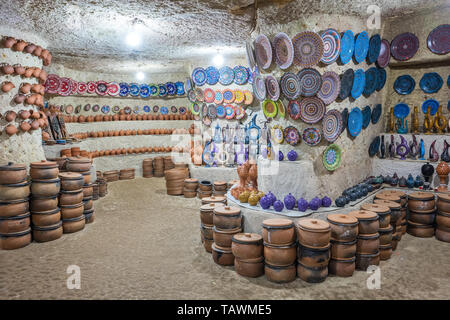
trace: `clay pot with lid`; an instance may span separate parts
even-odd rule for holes
[[[208,197],[202,198],[202,204],[215,203],[221,203],[225,205],[227,204],[227,198],[224,196],[210,196],[212,197]]]
[[[391,243],[392,241],[393,233],[394,229],[390,224],[389,226],[385,228],[381,228],[378,230],[379,238],[380,245],[386,245]]]
[[[419,224],[423,224],[430,225],[434,224],[436,215],[433,211],[433,213],[427,213],[415,212],[411,210],[409,212],[409,216],[408,221],[417,223]]]
[[[373,254],[377,252],[378,252],[378,248],[380,244],[379,238],[379,234],[377,233],[373,233],[375,234],[359,234],[357,238],[357,254]]]
[[[358,233],[361,234],[370,234],[377,233],[380,226],[379,225],[379,219],[377,213],[365,210],[356,210],[358,211],[353,211],[348,213],[348,215],[355,217],[358,221]]]
[[[0,200],[0,217],[8,217],[20,215],[28,212],[29,210],[29,203],[28,198],[23,198],[25,199],[12,200],[8,200],[6,201]]]
[[[55,179],[58,177],[59,171],[59,167],[57,163],[52,161],[41,160],[41,162],[32,162],[30,165],[30,175],[33,180],[42,180]]]
[[[6,201],[19,200],[24,199],[29,197],[30,193],[30,182],[28,181],[24,181],[19,183],[13,184],[1,184],[0,187],[0,201]]]
[[[297,261],[303,265],[309,267],[323,267],[328,265],[330,258],[330,249],[331,245],[326,246],[322,247],[312,247],[306,246],[299,244],[297,251]]]
[[[385,228],[389,226],[390,225],[391,217],[391,209],[387,206],[385,204],[373,203],[375,204],[366,203],[362,205],[361,204],[361,209],[377,213],[377,214],[379,218],[379,227],[381,228]],[[375,200],[375,201],[379,201],[380,200]]]
[[[85,172],[90,170],[91,166],[92,166],[91,161],[89,158],[79,157],[69,157],[66,166],[68,171],[77,172]]]
[[[30,208],[32,212],[42,212],[46,211],[55,210],[58,206],[58,198],[57,194],[52,196],[39,197],[33,196],[30,202]]]
[[[0,249],[7,250],[12,250],[21,248],[26,246],[31,243],[31,227],[26,230],[21,232],[0,234]]]
[[[380,245],[379,249],[380,255],[380,260],[384,261],[390,259],[392,255],[393,250],[392,249],[392,244],[388,244],[386,245]]]
[[[335,259],[331,258],[328,266],[328,270],[329,274],[335,275],[339,277],[348,277],[352,276],[355,270],[356,266],[356,258],[354,255],[353,257],[346,259]]]
[[[202,205],[200,208],[200,219],[203,224],[208,225],[213,225],[213,221],[214,209],[218,206],[223,206],[223,204],[221,203],[207,203],[209,204]]]
[[[230,266],[234,265],[234,257],[232,253],[231,248],[225,248],[218,246],[214,243],[212,245],[212,254],[214,262],[217,264],[225,266]]]
[[[234,256],[240,260],[257,259],[263,256],[263,239],[260,234],[250,233],[237,233],[232,238],[232,251]]]
[[[246,260],[240,259],[236,257],[234,261],[234,268],[237,273],[242,276],[254,278],[262,276],[264,273],[264,259],[261,255],[260,257],[253,259],[248,259]]]
[[[232,238],[234,235],[242,232],[241,228],[230,229],[222,230],[214,226],[213,231],[213,235],[214,243],[219,246],[222,247],[227,248],[231,248],[232,244]]]
[[[435,234],[435,229],[433,225],[423,224],[415,223],[417,222],[408,221],[407,229],[407,233],[413,236],[418,237],[424,238],[431,237]]]
[[[0,184],[14,184],[22,182],[26,180],[27,176],[26,166],[23,164],[16,164],[12,162],[7,162],[9,163],[0,165]]]
[[[264,242],[264,255],[266,263],[267,263],[273,266],[286,266],[290,265],[294,263],[297,256],[297,245],[295,242],[289,245],[281,246],[272,245]]]
[[[262,236],[265,242],[269,244],[276,245],[289,245],[296,241],[296,237],[295,226],[292,220],[280,218],[276,218],[274,219],[267,219],[263,221],[262,226]]]
[[[238,207],[228,206],[217,206],[213,212],[213,222],[214,226],[222,230],[241,228],[242,219],[241,212]]]
[[[377,198],[377,196],[384,195],[389,196],[396,197],[400,198],[400,203],[402,206],[406,206],[408,199],[407,200],[407,195],[405,192],[398,190],[383,190],[377,194],[375,198]],[[392,199],[388,197],[386,198],[381,197],[380,199],[389,200],[389,201],[393,201]]]
[[[80,173],[70,172],[59,173],[59,177],[61,180],[61,188],[64,190],[68,191],[79,190],[83,187],[84,183],[84,181],[83,177]]]
[[[274,266],[267,263],[265,263],[264,272],[266,276],[267,280],[277,283],[286,283],[291,282],[295,280],[297,275],[297,270],[295,264],[295,263],[291,265],[287,266]]]
[[[41,211],[37,212],[33,211],[31,213],[31,219],[34,227],[35,226],[46,226],[53,225],[57,223],[61,220],[61,215],[60,210],[57,206],[55,209],[45,211]]]
[[[438,212],[436,216],[436,223],[438,227],[441,227],[450,228],[450,213]]]
[[[83,188],[79,190],[69,191],[61,190],[59,200],[60,207],[62,205],[75,205],[81,203],[83,199]]]
[[[68,219],[64,219],[62,220],[63,232],[64,234],[68,233],[72,233],[80,231],[85,228],[85,218],[83,214],[80,216]]]
[[[437,195],[437,201],[436,203],[438,212],[442,213],[446,213],[450,214],[450,194],[444,193],[446,194],[440,193],[438,194]]]
[[[331,227],[331,239],[338,241],[348,242],[353,240],[357,237],[358,233],[358,220],[354,217],[347,214],[331,214],[326,218]]]
[[[306,282],[311,283],[319,283],[325,281],[327,276],[328,276],[328,266],[318,267],[308,267],[300,263],[298,263],[297,268],[297,274],[299,278]]]
[[[308,218],[299,220],[296,225],[297,232],[297,236],[299,243],[306,246],[315,247],[323,247],[329,244],[331,235],[331,228],[329,223],[325,221],[317,219],[312,219]]]
[[[336,259],[349,259],[355,256],[356,252],[357,245],[357,241],[356,239],[352,241],[346,242],[340,242],[332,239],[330,240],[331,246],[331,258]]]
[[[29,229],[30,225],[30,213],[28,212],[23,214],[15,216],[7,217],[0,217],[0,233],[5,234],[10,233],[21,232],[26,230]]]
[[[80,216],[83,215],[84,210],[84,206],[82,202],[72,205],[61,205],[60,207],[61,211],[61,215],[63,220],[68,219],[75,218]]]
[[[408,208],[413,211],[417,212],[428,213],[433,212],[435,208],[435,198],[433,193],[427,192],[413,192],[408,195]]]
[[[48,197],[53,196],[58,194],[60,190],[60,180],[61,179],[58,178],[54,179],[33,179],[32,183],[31,184],[31,193],[36,197]]]
[[[53,241],[58,239],[62,236],[63,232],[62,221],[59,221],[54,224],[45,226],[36,226],[38,225],[33,226],[33,239],[37,242],[41,242],[39,243]]]
[[[370,254],[357,254],[356,257],[356,269],[359,270],[366,271],[369,266],[372,265],[379,265],[380,259],[380,255],[379,250],[378,252]]]

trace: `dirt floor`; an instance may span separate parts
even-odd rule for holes
[[[65,235],[59,240],[43,244],[33,243],[22,249],[11,251],[0,251],[0,299],[450,299],[450,244],[438,241],[434,238],[424,239],[416,238],[406,234],[402,239],[390,260],[381,262],[381,289],[368,290],[366,283],[370,274],[358,271],[350,278],[328,277],[325,282],[318,284],[308,284],[299,279],[289,284],[279,285],[267,281],[264,276],[256,279],[250,279],[237,275],[232,267],[222,267],[214,263],[210,254],[205,251],[200,241],[199,200],[167,196],[165,192],[164,179],[159,178],[115,182],[108,185],[109,195],[95,202],[95,222],[78,233]],[[81,273],[81,289],[68,289],[66,283],[69,276],[67,269],[69,265],[79,265]]]

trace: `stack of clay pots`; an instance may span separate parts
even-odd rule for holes
[[[156,177],[164,177],[164,158],[162,157],[155,157],[153,163],[153,175]]]
[[[27,175],[26,166],[22,164],[17,164],[9,163],[4,165],[0,165],[0,249],[4,249],[8,250],[17,249],[28,245],[31,241],[30,217],[29,208],[29,204],[28,200],[30,192],[30,184],[27,180]]]
[[[212,245],[212,255],[215,263],[226,266],[234,265],[234,260],[235,258],[232,252],[232,236],[242,232],[241,226],[242,222],[242,217],[240,209],[238,207],[217,205],[216,203],[213,213],[213,238],[214,242]]]
[[[435,236],[438,240],[446,242],[450,242],[450,194],[438,194],[437,206],[436,225]]]
[[[85,218],[85,222],[88,224],[93,222],[94,220],[94,209],[93,200],[94,186],[93,182],[88,184],[84,184],[83,187],[83,214]]]
[[[226,194],[227,190],[227,183],[224,181],[215,181],[214,184],[214,195],[217,196],[223,196]]]
[[[194,198],[197,196],[198,180],[196,179],[190,178],[184,180],[184,186],[183,193],[185,198]]]
[[[376,195],[375,198],[374,203],[378,203],[382,204],[382,200],[394,202],[398,204],[395,208],[389,205],[391,212],[391,223],[394,229],[393,232],[398,239],[393,241],[400,241],[402,236],[406,233],[407,225],[407,198],[406,193],[396,190],[385,190]]]
[[[135,177],[135,169],[133,168],[128,168],[126,169],[121,169],[119,173],[119,180],[127,180],[134,179]]]
[[[58,206],[58,195],[60,191],[61,182],[58,176],[59,172],[59,167],[56,162],[48,161],[35,162],[30,164],[30,175],[32,180],[31,187],[32,198],[31,201],[31,209],[33,236],[34,240],[38,242],[45,242],[55,240],[61,237],[63,232],[60,209]]]
[[[172,158],[171,156],[167,156],[163,158],[164,160],[164,170],[169,170],[175,168],[175,165],[173,161],[172,162]]]
[[[153,159],[151,158],[147,159],[144,159],[143,162],[143,177],[145,178],[149,178],[153,177]]]
[[[213,196],[209,197],[206,197],[202,198],[202,204],[215,203],[220,203],[224,205],[227,205],[227,198],[224,196]]]
[[[297,248],[295,226],[292,220],[280,218],[274,219],[267,219],[262,222],[262,235],[264,242],[264,248],[265,270],[266,278],[270,281],[278,283],[290,282],[295,280],[297,273],[295,263],[297,256]]]
[[[119,170],[109,170],[111,171],[107,171],[103,172],[103,178],[104,178],[106,182],[114,182],[119,180],[119,176],[120,176]]]
[[[198,191],[198,198],[202,199],[202,198],[211,196],[213,192],[213,186],[211,182],[206,180],[202,180],[204,181],[200,181]]]
[[[94,183],[92,184],[93,190],[93,195],[92,197],[94,201],[97,200],[98,200],[99,196],[99,187],[98,183]]]
[[[252,233],[239,233],[232,236],[232,253],[235,258],[234,261],[234,267],[236,272],[240,275],[247,277],[258,277],[264,275],[263,239],[261,235]]]
[[[434,226],[436,213],[435,201],[435,197],[433,193],[427,192],[414,192],[408,195],[408,206],[409,212],[408,219],[407,232],[412,235],[418,237],[431,237],[435,234],[435,230]]]
[[[61,211],[63,230],[64,233],[71,233],[83,230],[86,222],[84,215],[84,206],[83,202],[84,194],[83,190],[84,184],[84,176],[79,172],[67,172],[60,174],[61,184],[61,190],[59,200]]]
[[[383,255],[383,260],[386,260],[390,258],[392,253],[392,247],[383,245],[381,247],[380,239],[380,235],[378,232],[380,227],[378,214],[371,211],[361,210],[350,212],[348,215],[357,219],[358,223],[358,230],[356,254],[357,258],[356,265],[359,270],[367,270],[369,265],[378,265]]]
[[[326,218],[331,227],[331,259],[329,265],[329,273],[341,277],[347,277],[352,276],[358,263],[367,258],[357,253],[358,220],[354,217],[347,214],[331,214]]]
[[[373,204],[367,203],[362,205],[360,209],[375,212],[378,216],[379,228],[378,230],[380,247],[379,245],[380,256],[380,260],[387,260],[391,257],[392,253],[396,248],[398,241],[395,242],[395,249],[393,241],[394,227],[390,224],[391,218],[391,206],[394,210],[394,216],[399,215],[396,211],[399,204],[398,203],[386,200],[375,199]]]
[[[201,233],[201,239],[203,244],[206,251],[210,253],[212,252],[212,245],[214,241],[213,238],[213,226],[214,228],[213,219],[214,209],[218,206],[224,206],[220,203],[208,203],[210,204],[202,205],[200,208]]]
[[[107,180],[104,178],[99,178],[98,177],[97,182],[99,188],[99,192],[98,193],[99,197],[104,197],[108,193],[107,186]]]
[[[164,171],[164,174],[166,182],[167,194],[170,195],[182,195],[184,191],[184,181],[188,175],[188,170],[186,169],[172,169]]]
[[[84,184],[89,184],[91,181],[91,176],[90,171],[92,164],[92,160],[88,158],[79,156],[77,157],[72,157],[68,158],[66,165],[66,170],[72,172],[76,172],[82,174],[84,180]]]

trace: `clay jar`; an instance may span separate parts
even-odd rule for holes
[[[390,211],[391,211],[390,216],[390,221],[393,225],[398,224],[400,224],[402,219],[402,208],[400,203],[387,200],[384,200],[376,199],[376,204],[378,204],[389,207]]]
[[[437,198],[438,198],[436,203],[437,205],[437,210],[441,213],[449,213],[450,215],[450,194],[443,194],[439,193],[438,195],[437,193]]]
[[[89,197],[93,195],[93,185],[91,184],[85,184],[83,187],[83,196],[84,198]]]
[[[0,233],[4,234],[9,233],[21,232],[26,230],[29,229],[30,225],[30,213],[27,212],[27,213],[16,216],[8,217],[0,217]]]
[[[241,233],[235,234],[232,238],[232,252],[235,257],[241,260],[256,259],[263,257],[263,240],[261,235],[252,233]]]
[[[213,225],[213,217],[214,213],[213,213],[216,206],[223,206],[223,204],[219,203],[211,203],[203,205],[200,208],[200,215],[201,223],[211,226]]]
[[[436,223],[438,227],[441,227],[450,228],[450,214],[445,213],[441,212],[438,212],[436,216]],[[1,208],[0,211],[1,212]],[[1,216],[1,213],[0,214]]]
[[[219,246],[218,247],[215,243],[213,244],[212,245],[212,254],[214,262],[217,264],[225,266],[230,266],[234,265],[234,257],[230,248],[223,248]]]
[[[411,221],[420,224],[425,224],[429,225],[434,224],[436,215],[433,213],[425,213],[415,212],[411,210],[409,212],[409,216],[408,221]]]
[[[298,246],[297,255],[297,261],[303,265],[309,267],[323,267],[328,265],[330,257],[330,245],[323,247],[311,247],[300,245]]]
[[[386,245],[391,244],[392,240],[393,232],[393,227],[389,225],[387,228],[380,228],[378,231],[379,235],[379,239],[380,245]]]
[[[83,198],[83,206],[85,211],[87,210],[91,210],[93,207],[93,197],[87,197]]]
[[[393,251],[392,249],[393,249],[391,244],[386,244],[388,245],[380,245],[379,249],[380,253],[380,260],[384,261],[390,259]]]
[[[356,210],[358,211],[353,211],[348,213],[348,215],[355,217],[358,221],[358,233],[361,234],[370,234],[377,233],[379,228],[379,221],[378,215],[374,212],[363,210]]]
[[[377,233],[373,233],[375,234],[359,234],[357,238],[357,254],[373,254],[378,252],[378,248],[380,244],[379,238],[379,234]]]
[[[299,278],[306,282],[311,283],[319,283],[325,281],[325,280],[328,275],[328,266],[320,267],[308,267],[300,263],[298,263],[297,268],[297,273]]]
[[[7,135],[11,136],[17,133],[18,131],[17,127],[16,126],[12,124],[8,124],[4,129],[4,131],[5,131]]]
[[[235,257],[234,264],[234,268],[237,273],[242,276],[254,278],[258,277],[264,274],[264,258],[261,256],[258,258],[247,260],[243,260],[236,258]]]
[[[356,218],[346,214],[331,214],[327,216],[327,220],[330,224],[331,228],[331,239],[338,241],[348,242],[354,240],[358,234],[358,221]]]
[[[276,245],[289,245],[296,241],[296,237],[294,224],[291,220],[287,219],[277,218],[279,219],[267,219],[263,221],[262,226],[262,236],[265,242],[269,244]]]
[[[213,230],[213,235],[214,243],[219,246],[224,248],[228,248],[231,249],[232,243],[232,238],[234,235],[242,232],[242,228],[229,229],[225,230],[221,230],[214,227]]]
[[[297,245],[295,242],[291,244],[284,246],[279,246],[271,245],[267,243],[264,243],[264,255],[266,263],[267,263],[273,266],[288,266],[294,263],[297,256]]]
[[[11,122],[15,120],[17,116],[17,113],[11,110],[5,113],[5,120],[9,122]]]
[[[0,201],[0,217],[9,217],[23,214],[28,212],[29,210],[29,205],[28,198],[24,198],[26,199],[13,200],[9,201]]]
[[[62,236],[63,232],[62,221],[58,221],[57,223],[51,225],[45,226],[33,226],[33,239],[37,242],[45,242],[52,241],[58,239]]]
[[[52,161],[47,161],[43,160],[40,162],[32,162],[30,165],[30,175],[33,180],[37,180],[56,179],[58,176],[59,171],[59,167],[57,163]]]
[[[331,258],[328,268],[329,274],[332,274],[341,277],[348,277],[352,276],[355,270],[356,266],[356,257],[354,257],[347,259],[341,259],[339,260]]]
[[[199,189],[202,191],[211,191],[212,189],[212,185],[210,181],[208,181],[204,180],[199,183]]]
[[[408,208],[413,211],[415,212],[428,213],[433,212],[435,208],[435,200],[434,195],[433,193],[425,192],[414,192],[408,195]]]
[[[14,164],[13,162],[9,162],[9,163],[2,165],[0,165],[0,184],[14,184],[22,182],[26,180],[27,175],[26,166],[23,164]]]
[[[59,201],[60,206],[61,205],[75,205],[81,203],[83,199],[83,190],[81,189],[79,190],[69,191],[61,190]]]
[[[31,211],[31,219],[34,227],[35,226],[48,226],[53,225],[57,223],[61,220],[61,215],[60,210],[57,206],[57,208],[50,210],[38,212]]]
[[[84,207],[82,202],[74,205],[62,205],[60,206],[62,219],[64,220],[78,217],[82,215],[84,211]]]
[[[62,222],[63,229],[63,233],[72,233],[80,231],[85,228],[85,218],[82,213],[82,215],[74,218],[68,219],[63,219]]]
[[[6,93],[10,91],[14,88],[15,88],[14,84],[12,82],[8,81],[4,81],[1,85],[1,90]]]
[[[238,207],[226,206],[217,206],[214,210],[213,219],[213,223],[215,227],[221,230],[234,229],[241,227],[242,218],[240,210]]]
[[[315,247],[323,247],[329,244],[331,235],[331,231],[330,224],[325,221],[317,219],[302,219],[297,222],[297,235],[299,243],[306,246]]]
[[[366,271],[369,266],[372,265],[379,265],[380,259],[380,254],[378,251],[377,253],[371,254],[364,254],[356,255],[356,269],[364,271]]]
[[[0,185],[0,201],[4,201],[19,200],[27,198],[30,194],[30,182],[28,181],[24,181],[26,182],[22,182],[15,184],[8,184]]]
[[[352,241],[346,242],[340,242],[332,239],[330,240],[331,244],[331,258],[340,260],[343,259],[349,259],[355,256],[356,252],[357,245],[356,244],[357,240],[356,239]]]
[[[24,247],[30,243],[31,241],[31,227],[26,230],[21,232],[13,233],[1,234],[0,232],[0,249],[7,250],[11,250],[18,249]]]
[[[60,180],[61,179],[57,178],[56,179],[40,180],[36,180],[38,179],[33,180],[31,186],[31,192],[34,196],[39,197],[48,197],[53,196],[58,194],[60,190]]]
[[[407,233],[416,237],[420,237],[424,238],[433,236],[435,232],[434,226],[432,225],[420,224],[410,221],[408,221],[407,229]]]
[[[379,227],[381,228],[385,228],[389,226],[390,225],[391,217],[391,211],[389,207],[384,204],[380,204],[376,203],[374,204],[366,203],[361,206],[362,211],[363,210],[371,211],[376,213],[378,213],[377,214],[379,218]],[[377,201],[383,201],[384,203],[384,200],[374,200]]]
[[[279,283],[285,283],[294,281],[296,279],[297,271],[295,265],[296,264],[293,264],[289,266],[273,266],[269,264],[266,263],[265,266],[264,271],[267,279],[272,282]]]
[[[63,190],[70,191],[79,190],[83,187],[84,181],[83,177],[80,173],[70,172],[59,173],[59,177],[61,181],[61,187]]]
[[[89,158],[79,157],[69,157],[66,166],[68,171],[77,172],[85,172],[90,170],[91,166],[91,161]]]

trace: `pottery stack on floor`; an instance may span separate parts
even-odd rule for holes
[[[119,180],[119,176],[120,176],[119,170],[109,170],[111,171],[107,171],[103,172],[103,178],[104,178],[106,182],[114,182]]]
[[[378,265],[381,259],[385,260],[389,259],[392,253],[392,246],[380,246],[379,219],[377,213],[371,211],[361,210],[349,212],[348,215],[358,219],[358,231],[356,251],[356,266],[358,270],[367,270],[368,265]]]
[[[227,183],[224,181],[215,181],[213,185],[214,185],[214,195],[217,196],[223,196],[226,194],[227,190]]]
[[[84,193],[84,178],[81,172],[68,172],[59,174],[61,181],[61,189],[59,198],[59,202],[61,210],[63,233],[72,233],[84,229],[86,223],[86,219],[83,213],[85,212],[83,200],[85,198]],[[87,194],[93,188],[86,186]]]
[[[395,241],[395,249],[394,246],[393,239],[394,227],[390,224],[391,216],[391,208],[396,209],[399,204],[391,201],[375,199],[373,204],[367,203],[362,205],[360,209],[373,212],[378,215],[378,219],[379,229],[378,227],[379,240],[380,260],[387,260],[391,258],[392,252],[396,249],[397,241]],[[398,214],[394,210],[394,215]]]
[[[164,166],[164,170],[167,171],[165,170],[170,170],[175,168],[175,165],[173,161],[171,156],[167,156],[163,158]]]
[[[128,168],[126,169],[121,169],[119,172],[119,180],[127,180],[134,179],[135,177],[135,169],[133,168]]]
[[[431,237],[435,234],[435,230],[434,226],[436,213],[435,201],[435,197],[433,193],[427,192],[415,192],[408,195],[408,207],[409,211],[408,218],[407,233],[417,237]]]
[[[31,242],[30,213],[29,208],[30,183],[27,180],[27,172],[25,164],[15,164],[11,162],[9,163],[0,165],[0,249],[11,250],[21,248],[27,245]]]
[[[93,188],[93,194],[92,198],[94,201],[98,200],[99,196],[99,186],[97,182],[96,182],[92,184]]]
[[[164,163],[164,158],[162,157],[155,157],[153,161],[153,175],[156,177],[164,177],[164,172],[165,168]]]
[[[210,196],[212,197],[208,197],[202,198],[202,204],[215,203],[220,203],[224,205],[227,205],[227,198],[224,196]]]
[[[149,178],[153,177],[153,159],[151,158],[147,159],[144,159],[143,162],[143,177],[145,178]]]
[[[240,233],[234,235],[232,238],[232,252],[235,258],[234,263],[235,271],[240,275],[247,277],[258,277],[264,274],[263,240],[262,235],[251,233]]]
[[[398,243],[401,239],[403,235],[403,230],[406,226],[406,220],[403,220],[403,215],[406,219],[406,208],[402,208],[401,198],[396,195],[383,195],[379,198],[374,200],[374,204],[376,204],[389,207],[390,211],[391,211],[390,216],[390,225],[392,226],[393,232],[392,241],[393,251],[395,251],[397,247]]]
[[[446,242],[450,242],[450,194],[437,194],[437,206],[436,225],[435,236],[438,240]]]
[[[184,180],[184,186],[183,193],[185,198],[195,198],[197,195],[198,184],[198,180],[193,178],[189,178]]]
[[[235,258],[232,252],[232,236],[242,232],[241,226],[242,224],[242,217],[240,209],[238,207],[218,205],[216,203],[213,212],[213,238],[214,242],[212,245],[212,255],[215,263],[226,266],[234,265],[234,260]]]
[[[218,206],[223,206],[223,203],[208,203],[200,207],[200,217],[201,227],[200,225],[201,233],[201,239],[206,251],[210,253],[212,252],[212,245],[214,241],[213,238],[213,229],[214,225],[213,221],[214,209]]]
[[[180,169],[176,168],[164,171],[164,174],[166,182],[167,194],[170,195],[183,195],[184,189],[184,180],[188,177],[189,173],[188,169],[184,168]]]
[[[237,184],[238,183],[240,182],[237,180],[232,180],[228,182],[227,183],[227,191],[229,191],[233,185]]]
[[[83,177],[84,181],[84,184],[88,184],[91,183],[91,177],[90,170],[92,166],[92,160],[88,158],[79,156],[77,157],[72,157],[68,158],[66,165],[66,167],[67,171],[80,173]]]
[[[93,197],[94,189],[93,184],[84,184],[83,187],[83,216],[84,214],[86,224],[93,223],[95,218],[94,213],[94,208]]]
[[[398,230],[400,237],[406,233],[407,225],[407,210],[408,198],[405,192],[397,190],[384,190],[375,196],[376,200],[383,200],[395,202],[400,204],[400,210],[401,216],[399,221],[396,221],[396,227],[394,227],[394,233]],[[374,199],[374,204],[376,202]],[[401,231],[401,236],[400,234]]]
[[[213,194],[212,193],[213,186],[211,182],[206,180],[202,180],[201,182],[200,180],[198,191],[198,198],[201,199],[205,197],[209,197]]]
[[[98,193],[99,197],[104,197],[108,193],[107,186],[107,180],[104,178],[98,178],[96,182],[98,185],[99,189]]]

